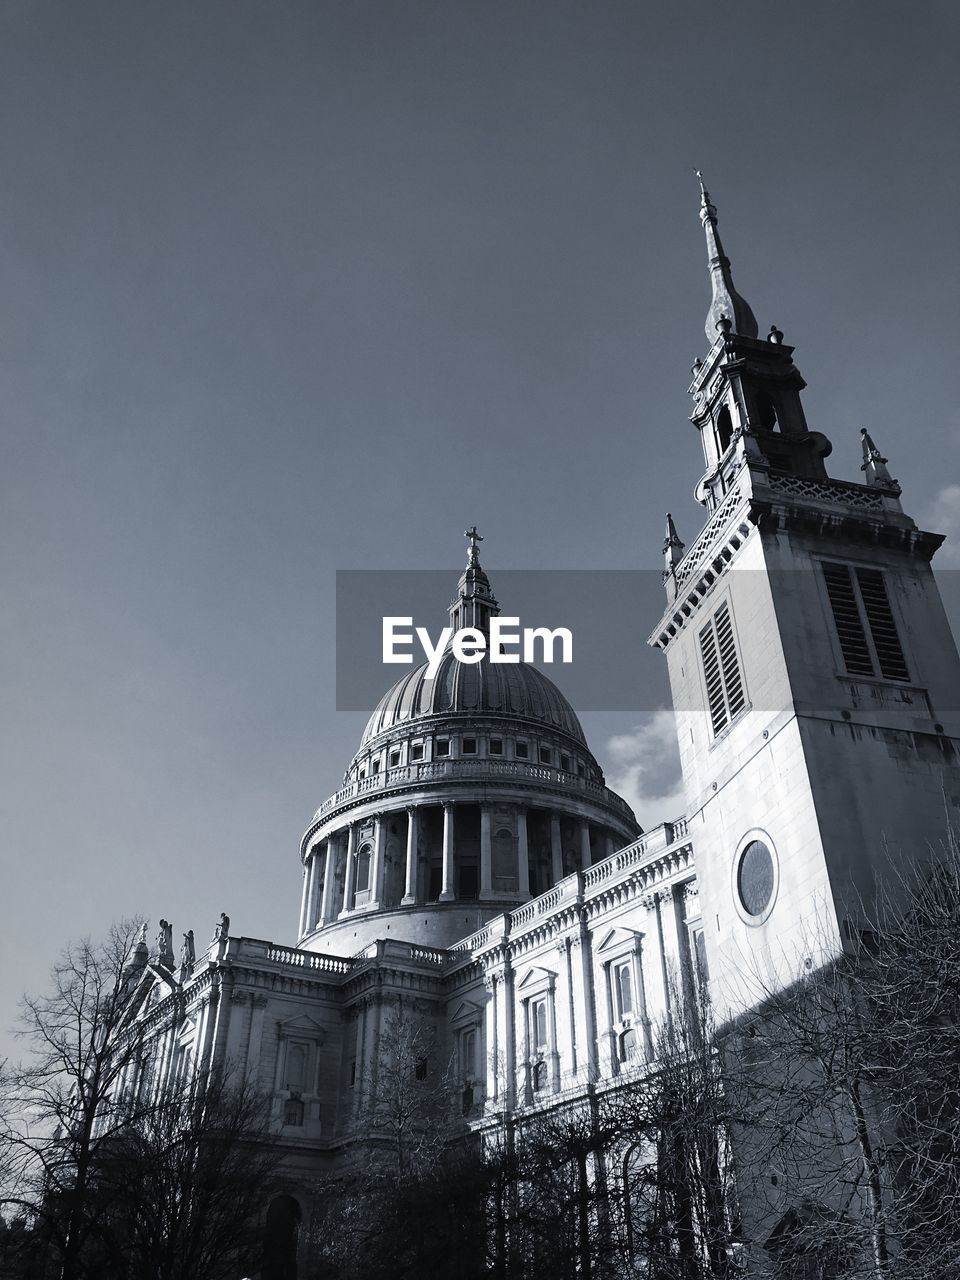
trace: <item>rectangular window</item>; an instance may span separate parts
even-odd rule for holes
[[[569,772],[570,768],[570,760],[569,756],[561,755],[560,762],[560,766],[563,771]]]
[[[477,750],[477,739],[473,737],[464,737],[462,741],[462,750],[463,754],[476,754]]]
[[[380,769],[380,763],[379,758],[375,760],[371,760],[370,767],[370,771],[371,775],[375,775],[379,773]]]
[[[528,758],[528,747],[527,743],[518,741],[515,745],[515,754],[517,759],[524,759]]]
[[[501,738],[491,738],[489,742],[489,754],[498,756],[503,754],[503,743]]]
[[[541,763],[550,765],[552,762],[552,751],[549,747],[541,746],[539,750],[539,758]]]
[[[445,757],[449,755],[450,745],[448,740],[444,739],[440,739],[436,740],[435,753],[437,757]]]
[[[821,562],[825,582],[845,668],[850,675],[880,676],[890,680],[907,681],[909,675],[882,572],[878,570],[829,562]]]
[[[746,700],[744,686],[729,607],[724,601],[698,635],[707,693],[708,706],[714,735],[718,734],[745,708]]]
[[[400,750],[390,751],[389,762],[391,768],[399,767],[400,762]]]
[[[472,1084],[477,1078],[477,1049],[478,1037],[475,1027],[461,1033],[460,1046],[460,1065],[461,1081],[465,1084]]]
[[[301,1127],[304,1122],[304,1104],[302,1100],[294,1099],[287,1099],[284,1104],[284,1115],[283,1122],[285,1126],[296,1127]]]
[[[423,760],[424,748],[422,743],[416,743],[411,745],[410,752],[410,758],[414,761],[418,761]]]

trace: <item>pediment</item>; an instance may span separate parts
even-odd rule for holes
[[[284,1038],[299,1037],[305,1037],[318,1042],[325,1040],[327,1032],[324,1026],[308,1015],[302,1015],[286,1020],[278,1020],[277,1027],[279,1035]]]
[[[450,1019],[450,1026],[470,1025],[475,1024],[482,1020],[484,1013],[483,1007],[470,1000],[465,1000],[460,1003]]]
[[[548,986],[552,987],[557,981],[557,972],[538,966],[533,966],[518,983],[517,989],[521,992],[538,989]]]
[[[192,1018],[187,1018],[180,1026],[177,1033],[179,1040],[184,1041],[192,1039],[195,1035],[197,1028],[197,1024]]]
[[[639,945],[642,941],[644,936],[642,932],[621,926],[616,926],[609,929],[600,940],[595,949],[597,955],[606,952],[616,951]]]

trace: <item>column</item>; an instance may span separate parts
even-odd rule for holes
[[[605,857],[609,857],[613,855],[616,850],[616,845],[612,833],[608,832],[605,835]]]
[[[563,879],[563,867],[562,850],[559,815],[552,813],[550,821],[552,865],[552,876],[554,885]]]
[[[548,1035],[550,1050],[550,1075],[553,1092],[558,1092],[560,1087],[560,1057],[557,1036],[557,1027],[556,1006],[557,992],[555,980],[551,980],[547,995]]]
[[[585,820],[581,820],[580,827],[580,865],[582,870],[587,870],[591,864],[592,854],[589,823]]]
[[[492,816],[488,806],[482,805],[480,809],[480,897],[489,897],[492,893],[492,853],[491,824]]]
[[[497,998],[498,981],[495,975],[488,975],[484,982],[486,996],[484,1049],[486,1062],[485,1101],[487,1111],[495,1109],[500,1095],[500,1074],[498,1069],[500,1052]]]
[[[309,871],[309,863],[305,863],[303,873],[303,880],[300,911],[299,922],[298,937],[302,937],[306,932],[306,920],[308,897]]]
[[[303,929],[302,934],[307,935],[315,925],[315,917],[313,913],[313,905],[315,897],[315,886],[317,874],[317,861],[315,850],[311,848],[308,855],[308,870]]]
[[[414,807],[409,807],[407,811],[408,826],[407,834],[405,874],[405,892],[400,905],[412,905],[416,903],[419,883],[419,849],[418,810]]]
[[[382,816],[376,815],[374,822],[374,848],[371,872],[371,887],[370,904],[376,907],[381,903],[383,897],[384,879],[384,852],[386,823]]]
[[[663,1012],[668,1026],[672,1024],[673,1004],[673,995],[663,917],[661,912],[662,892],[658,891],[653,893],[647,901],[654,913],[660,962],[660,976],[662,987]]]
[[[502,994],[502,1019],[498,1019],[499,1025],[503,1028],[502,1039],[502,1052],[504,1060],[504,1107],[510,1109],[516,1102],[516,1070],[517,1056],[514,993],[514,974],[509,957],[505,960],[502,982],[498,983],[498,992]]]
[[[603,964],[603,978],[605,993],[605,1008],[606,1022],[605,1037],[607,1044],[608,1072],[611,1077],[619,1072],[619,1059],[615,1029],[615,1014],[613,1000],[611,963]]]
[[[355,879],[355,828],[350,824],[348,831],[344,884],[344,894],[340,916],[346,915],[352,908]]]
[[[575,986],[578,990],[579,1005],[584,1011],[584,1035],[582,1057],[582,1064],[586,1070],[587,1079],[591,1081],[597,1079],[597,1026],[591,937],[585,920],[581,920],[578,935],[572,939]]]
[[[568,1037],[571,1054],[571,1068],[574,1075],[578,1073],[580,1065],[580,1057],[578,1049],[578,1041],[576,1007],[571,947],[571,941],[569,936],[558,943],[557,947],[566,993],[568,1028]]]
[[[251,1007],[249,1041],[246,1065],[247,1078],[255,1085],[259,1082],[259,1067],[261,1051],[263,1046],[263,1026],[268,1000],[266,994],[258,993],[251,996]]]
[[[530,897],[528,838],[526,809],[520,808],[517,815],[517,835],[518,843],[517,847],[518,859],[518,891],[521,898]]]
[[[326,843],[325,869],[320,917],[321,924],[326,924],[334,918],[335,910],[335,904],[334,900],[336,879],[337,845],[335,837],[330,837]]]
[[[444,803],[443,808],[442,885],[439,901],[448,901],[453,899],[455,895],[454,888],[454,807],[452,803]]]
[[[688,996],[689,967],[686,961],[686,949],[685,926],[682,916],[682,888],[678,885],[665,887],[657,894],[662,930],[664,963],[668,973],[671,1001],[675,1012],[679,1012]]]
[[[320,920],[320,903],[321,891],[324,881],[321,876],[325,874],[325,863],[318,844],[314,849],[313,853],[314,873],[311,887],[310,904],[308,911],[308,933],[316,929]]]
[[[360,1116],[362,1108],[365,1085],[364,1070],[366,1051],[366,1014],[369,998],[363,996],[355,1007],[357,1024],[354,1048],[354,1078],[353,1082],[355,1115]],[[352,855],[352,840],[351,842],[351,857]]]

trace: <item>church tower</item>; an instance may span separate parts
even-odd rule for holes
[[[694,492],[709,514],[706,525],[687,550],[669,516],[664,547],[667,608],[649,642],[667,654],[713,990],[721,1014],[743,1006],[837,951],[868,914],[877,879],[899,861],[923,859],[942,845],[960,803],[960,661],[930,564],[943,536],[922,531],[902,509],[899,486],[866,429],[862,430],[862,479],[856,484],[827,475],[830,440],[807,425],[801,398],[805,384],[776,325],[762,339],[751,306],[737,293],[718,232],[717,211],[701,181],[700,217],[706,237],[712,296],[706,323],[709,352],[693,366],[691,420],[700,434],[706,468]]]

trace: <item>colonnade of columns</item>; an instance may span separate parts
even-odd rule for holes
[[[366,910],[381,908],[384,896],[386,824],[401,811],[391,811],[373,818],[372,850],[366,886],[357,886],[359,823],[351,824],[314,847],[304,869],[299,928],[300,937],[328,924],[361,906]],[[410,805],[406,810],[405,860],[401,906],[416,906],[426,901],[422,865],[425,856],[420,843],[420,809]],[[454,901],[457,896],[456,829],[457,802],[442,803],[443,813],[439,902]],[[495,889],[493,859],[493,806],[480,804],[479,899],[496,900],[505,894]],[[525,900],[531,896],[529,840],[526,807],[516,807],[516,888],[508,891],[508,897]],[[560,814],[550,813],[550,851],[552,882],[557,883],[564,875]],[[583,817],[579,822],[579,867],[584,870],[592,864],[592,847],[589,821]],[[615,851],[613,837],[607,832],[604,857]],[[364,894],[363,902],[355,901],[358,891]],[[337,875],[343,857],[342,878]]]

